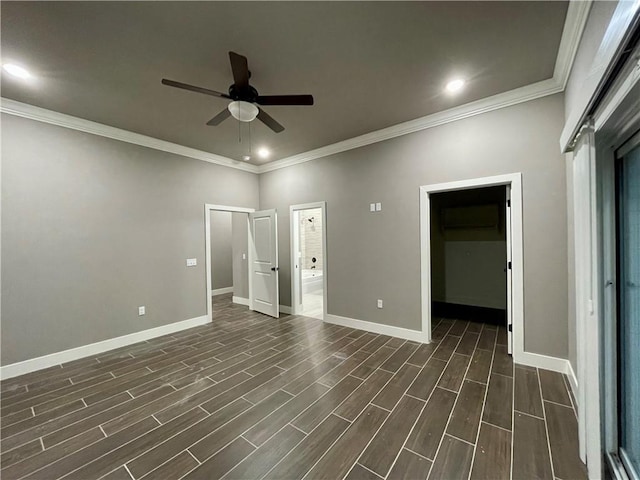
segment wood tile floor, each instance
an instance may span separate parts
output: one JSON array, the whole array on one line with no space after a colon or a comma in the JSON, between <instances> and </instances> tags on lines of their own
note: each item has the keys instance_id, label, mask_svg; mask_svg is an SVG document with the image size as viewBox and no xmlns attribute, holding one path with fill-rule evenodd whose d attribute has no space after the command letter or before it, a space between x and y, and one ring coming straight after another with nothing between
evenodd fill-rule
<instances>
[{"instance_id":1,"label":"wood tile floor","mask_svg":"<svg viewBox=\"0 0 640 480\"><path fill-rule=\"evenodd\" d=\"M491 326L443 319L434 328L435 343L424 345L323 323L315 319L294 316L272 319L231 304L227 297L226 303L214 303L215 323L1 382L1 473L2 479L217 479L300 478L395 479L542 478L567 480L584 477L584 468L577 456L577 422L565 379L560 374L513 365L506 352L504 331Z\"/></svg>"}]
</instances>

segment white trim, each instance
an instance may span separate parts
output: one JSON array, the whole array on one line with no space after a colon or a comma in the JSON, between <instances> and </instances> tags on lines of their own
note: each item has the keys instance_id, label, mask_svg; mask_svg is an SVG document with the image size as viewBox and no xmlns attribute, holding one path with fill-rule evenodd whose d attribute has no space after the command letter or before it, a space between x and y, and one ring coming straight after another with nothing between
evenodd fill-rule
<instances>
[{"instance_id":1,"label":"white trim","mask_svg":"<svg viewBox=\"0 0 640 480\"><path fill-rule=\"evenodd\" d=\"M393 138L468 118L562 92L566 86L578 48L590 11L592 0L575 0L569 2L561 39L555 63L553 77L512 90L481 99L476 101L376 131L272 162L258 167L259 174L295 165Z\"/></svg>"},{"instance_id":2,"label":"white trim","mask_svg":"<svg viewBox=\"0 0 640 480\"><path fill-rule=\"evenodd\" d=\"M577 377L574 371L570 361L567 361L567 371L565 372L569 380L569 383L573 394L573 398L577 403L578 393L578 382ZM578 411L577 404L576 406L576 412Z\"/></svg>"},{"instance_id":3,"label":"white trim","mask_svg":"<svg viewBox=\"0 0 640 480\"><path fill-rule=\"evenodd\" d=\"M544 369L564 374L568 374L570 368L570 362L566 359L527 352L522 352L516 357L514 354L514 363L522 365Z\"/></svg>"},{"instance_id":4,"label":"white trim","mask_svg":"<svg viewBox=\"0 0 640 480\"><path fill-rule=\"evenodd\" d=\"M325 314L324 322L357 329L379 334L387 335L408 340L424 343L429 343L426 338L423 332L394 326L356 319L330 314Z\"/></svg>"},{"instance_id":5,"label":"white trim","mask_svg":"<svg viewBox=\"0 0 640 480\"><path fill-rule=\"evenodd\" d=\"M594 113L594 129L600 136L604 136L602 142L617 141L630 134L623 130L635 124L640 114L637 100L635 105L627 106L622 105L624 101L630 98L637 98L640 81L640 45L635 50L630 56L632 60L626 64L610 90L605 96L602 102ZM624 109L621 113L620 108Z\"/></svg>"},{"instance_id":6,"label":"white trim","mask_svg":"<svg viewBox=\"0 0 640 480\"><path fill-rule=\"evenodd\" d=\"M235 287L231 286L229 287L225 287L211 290L211 296L222 295L222 294L233 293L233 288Z\"/></svg>"},{"instance_id":7,"label":"white trim","mask_svg":"<svg viewBox=\"0 0 640 480\"><path fill-rule=\"evenodd\" d=\"M566 373L569 371L570 365L569 360L563 358L551 357L547 355L542 355L538 353L522 352L516 357L514 354L513 362L519 365L524 365L531 367L541 368L545 370L550 370L553 372Z\"/></svg>"},{"instance_id":8,"label":"white trim","mask_svg":"<svg viewBox=\"0 0 640 480\"><path fill-rule=\"evenodd\" d=\"M512 90L386 128L258 166L234 160L230 158L158 139L19 102L3 97L0 107L1 112L147 147L253 173L259 174L294 165L430 128L558 93L564 90L590 10L591 0L570 1L555 64L553 77Z\"/></svg>"},{"instance_id":9,"label":"white trim","mask_svg":"<svg viewBox=\"0 0 640 480\"><path fill-rule=\"evenodd\" d=\"M587 22L592 4L592 0L569 1L569 3L555 65L553 77L564 90L566 86L582 35Z\"/></svg>"},{"instance_id":10,"label":"white trim","mask_svg":"<svg viewBox=\"0 0 640 480\"><path fill-rule=\"evenodd\" d=\"M326 201L308 203L293 205L290 206L290 241L291 295L291 313L296 314L301 314L302 312L297 311L297 304L295 300L295 295L297 291L297 277L294 273L295 257L296 253L294 247L294 230L296 225L294 212L311 209L321 208L322 224L323 275L322 273L323 289L323 320L326 320L328 303L328 279L328 262L327 239L327 216Z\"/></svg>"},{"instance_id":11,"label":"white trim","mask_svg":"<svg viewBox=\"0 0 640 480\"><path fill-rule=\"evenodd\" d=\"M88 133L150 148L175 154L215 164L253 173L258 173L258 167L248 163L235 160L226 157L129 131L46 109L2 97L0 105L0 112Z\"/></svg>"},{"instance_id":12,"label":"white trim","mask_svg":"<svg viewBox=\"0 0 640 480\"><path fill-rule=\"evenodd\" d=\"M0 378L4 380L75 360L102 353L118 348L187 329L207 324L209 318L205 315L141 331L70 349L0 367Z\"/></svg>"},{"instance_id":13,"label":"white trim","mask_svg":"<svg viewBox=\"0 0 640 480\"><path fill-rule=\"evenodd\" d=\"M580 86L570 110L566 112L566 120L559 140L561 152L567 152L572 150L580 129L585 122L594 101L605 85L605 81L618 58L625 43L629 38L633 21L640 6L640 0L619 1L606 29L594 59L588 70L588 74Z\"/></svg>"},{"instance_id":14,"label":"white trim","mask_svg":"<svg viewBox=\"0 0 640 480\"><path fill-rule=\"evenodd\" d=\"M210 204L204 204L205 228L205 257L206 279L207 305L207 316L210 322L212 319L212 302L209 300L212 296L211 260L211 220L210 215L211 211L222 211L246 213L248 214L256 211L252 208L228 206L224 205ZM251 294L252 283L249 281L249 294ZM248 238L250 241L250 233L248 233ZM247 227L249 220L247 217Z\"/></svg>"},{"instance_id":15,"label":"white trim","mask_svg":"<svg viewBox=\"0 0 640 480\"><path fill-rule=\"evenodd\" d=\"M244 297L233 296L232 298L232 302L236 304L247 306L249 306L249 299Z\"/></svg>"},{"instance_id":16,"label":"white trim","mask_svg":"<svg viewBox=\"0 0 640 480\"><path fill-rule=\"evenodd\" d=\"M512 90L386 128L258 166L234 160L230 158L139 134L34 106L6 98L2 98L0 112L89 133L180 155L228 167L259 174L287 167L430 128L562 92L565 88L588 16L592 0L570 1L568 8L554 68L553 77Z\"/></svg>"},{"instance_id":17,"label":"white trim","mask_svg":"<svg viewBox=\"0 0 640 480\"><path fill-rule=\"evenodd\" d=\"M431 342L431 282L430 221L430 194L474 188L507 185L511 186L511 227L512 295L513 357L516 362L525 353L524 346L524 297L523 258L522 177L521 173L514 173L488 177L471 179L423 186L419 187L420 195L420 233L421 255L421 295L422 317L422 332L427 342Z\"/></svg>"},{"instance_id":18,"label":"white trim","mask_svg":"<svg viewBox=\"0 0 640 480\"><path fill-rule=\"evenodd\" d=\"M258 170L260 174L310 161L327 156L361 147L408 134L442 125L507 107L561 92L563 88L553 79L548 79L460 106L439 112L339 142L316 149L262 165Z\"/></svg>"}]
</instances>

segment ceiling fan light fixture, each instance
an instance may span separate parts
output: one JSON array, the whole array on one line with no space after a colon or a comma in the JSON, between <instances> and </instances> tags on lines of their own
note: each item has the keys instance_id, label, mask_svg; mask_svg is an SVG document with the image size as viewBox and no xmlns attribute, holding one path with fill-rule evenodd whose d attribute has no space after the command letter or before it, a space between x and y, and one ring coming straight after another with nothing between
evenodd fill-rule
<instances>
[{"instance_id":1,"label":"ceiling fan light fixture","mask_svg":"<svg viewBox=\"0 0 640 480\"><path fill-rule=\"evenodd\" d=\"M243 101L233 101L228 105L228 109L232 116L236 119L243 122L251 122L258 116L259 110L256 106L251 103Z\"/></svg>"}]
</instances>

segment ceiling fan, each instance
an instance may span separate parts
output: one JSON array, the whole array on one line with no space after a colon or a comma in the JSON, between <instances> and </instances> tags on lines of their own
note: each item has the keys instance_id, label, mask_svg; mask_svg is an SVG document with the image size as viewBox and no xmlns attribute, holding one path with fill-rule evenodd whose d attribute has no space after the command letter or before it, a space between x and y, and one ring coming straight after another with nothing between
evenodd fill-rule
<instances>
[{"instance_id":1,"label":"ceiling fan","mask_svg":"<svg viewBox=\"0 0 640 480\"><path fill-rule=\"evenodd\" d=\"M228 88L228 94L167 79L162 79L162 84L195 92L232 100L227 108L208 121L207 125L216 126L231 115L239 121L250 122L256 118L276 133L282 132L285 128L258 106L266 106L285 105L289 106L300 105L314 105L313 95L259 95L257 90L248 83L251 73L248 68L247 58L234 52L229 52L229 56L233 75L234 83Z\"/></svg>"}]
</instances>

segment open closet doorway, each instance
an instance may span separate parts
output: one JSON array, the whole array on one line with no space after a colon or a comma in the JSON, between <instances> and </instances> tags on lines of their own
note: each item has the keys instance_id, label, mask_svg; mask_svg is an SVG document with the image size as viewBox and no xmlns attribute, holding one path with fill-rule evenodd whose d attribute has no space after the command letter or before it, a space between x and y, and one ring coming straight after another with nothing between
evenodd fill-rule
<instances>
[{"instance_id":1,"label":"open closet doorway","mask_svg":"<svg viewBox=\"0 0 640 480\"><path fill-rule=\"evenodd\" d=\"M438 324L442 321L442 329L453 323L444 317L491 322L502 331L502 342L517 363L531 363L530 355L524 349L524 305L522 179L520 172L502 175L420 186L421 273L422 332L427 342L439 337Z\"/></svg>"},{"instance_id":2,"label":"open closet doorway","mask_svg":"<svg viewBox=\"0 0 640 480\"><path fill-rule=\"evenodd\" d=\"M511 281L509 269L510 255L510 217L508 204L509 186L502 185L431 194L431 237L432 317L467 320L498 331L497 344L508 345L511 354L508 312L510 307Z\"/></svg>"},{"instance_id":3,"label":"open closet doorway","mask_svg":"<svg viewBox=\"0 0 640 480\"><path fill-rule=\"evenodd\" d=\"M291 232L291 257L292 273L291 277L292 307L292 313L324 320L326 309L327 290L326 286L327 270L326 239L326 202L317 202L300 205L290 206Z\"/></svg>"}]
</instances>

